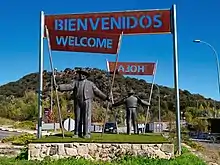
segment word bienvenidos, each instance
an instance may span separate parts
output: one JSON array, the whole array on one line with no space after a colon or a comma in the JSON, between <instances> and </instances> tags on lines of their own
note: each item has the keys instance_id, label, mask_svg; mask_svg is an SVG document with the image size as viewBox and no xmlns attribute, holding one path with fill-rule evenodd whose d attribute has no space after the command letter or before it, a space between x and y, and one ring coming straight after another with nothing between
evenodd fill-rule
<instances>
[{"instance_id":1,"label":"word bienvenidos","mask_svg":"<svg viewBox=\"0 0 220 165\"><path fill-rule=\"evenodd\" d=\"M160 13L156 15L152 16L146 15L138 16L140 17L134 16L123 16L115 18L114 16L105 17L89 18L79 18L59 19L55 19L54 26L54 30L69 31L87 31L91 30L93 31L100 30L100 29L104 31L111 30L119 30L132 29L139 28L146 29L151 27L156 28L161 28L163 24Z\"/></svg>"}]
</instances>

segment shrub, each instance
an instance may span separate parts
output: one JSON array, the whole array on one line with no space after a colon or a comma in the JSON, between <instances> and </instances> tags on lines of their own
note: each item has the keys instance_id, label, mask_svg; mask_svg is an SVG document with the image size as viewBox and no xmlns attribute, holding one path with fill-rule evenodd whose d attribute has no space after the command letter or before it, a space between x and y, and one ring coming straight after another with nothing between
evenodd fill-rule
<instances>
[{"instance_id":1,"label":"shrub","mask_svg":"<svg viewBox=\"0 0 220 165\"><path fill-rule=\"evenodd\" d=\"M36 128L36 126L34 122L30 121L23 121L21 122L15 122L13 126L15 128L19 128L28 129L35 130Z\"/></svg>"},{"instance_id":2,"label":"shrub","mask_svg":"<svg viewBox=\"0 0 220 165\"><path fill-rule=\"evenodd\" d=\"M33 140L36 139L36 136L32 134L25 133L18 136L12 136L2 139L2 143L5 143L10 142L15 145L23 145L27 144L29 140Z\"/></svg>"}]
</instances>

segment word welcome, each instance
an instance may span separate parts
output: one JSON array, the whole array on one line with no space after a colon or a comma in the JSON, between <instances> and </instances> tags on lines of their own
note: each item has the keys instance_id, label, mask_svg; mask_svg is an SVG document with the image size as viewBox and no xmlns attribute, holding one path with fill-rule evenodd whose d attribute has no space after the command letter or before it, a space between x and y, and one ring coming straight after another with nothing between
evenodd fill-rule
<instances>
[{"instance_id":1,"label":"word welcome","mask_svg":"<svg viewBox=\"0 0 220 165\"><path fill-rule=\"evenodd\" d=\"M118 62L116 69L117 69L118 73L120 73L126 75L153 75L154 73L155 63L132 63L122 62ZM113 72L114 70L115 62L109 62L109 66L110 72Z\"/></svg>"},{"instance_id":2,"label":"word welcome","mask_svg":"<svg viewBox=\"0 0 220 165\"><path fill-rule=\"evenodd\" d=\"M87 47L102 48L111 49L112 47L112 43L113 43L112 39L102 39L98 37L83 37L81 38L73 36L56 36L56 44L58 45L65 46L82 47Z\"/></svg>"},{"instance_id":3,"label":"word welcome","mask_svg":"<svg viewBox=\"0 0 220 165\"><path fill-rule=\"evenodd\" d=\"M50 38L51 49L57 51L63 51L80 52L97 53L112 54L116 54L118 49L118 44L120 35L112 35L106 34L98 35L93 33L83 32L85 33L77 32L78 33L73 32L55 31L49 31L51 32L49 36Z\"/></svg>"},{"instance_id":4,"label":"word welcome","mask_svg":"<svg viewBox=\"0 0 220 165\"><path fill-rule=\"evenodd\" d=\"M124 16L116 18L114 17L99 17L94 19L92 18L80 18L60 19L56 19L54 28L55 30L70 31L88 31L90 28L92 31L96 31L99 28L104 31L107 30L111 30L116 29L121 30L130 29L134 29L138 27L143 28L141 29L146 29L150 27L159 28L163 25L160 14L152 16L147 15L143 15L139 17L139 18L135 16L127 16L129 17Z\"/></svg>"}]
</instances>

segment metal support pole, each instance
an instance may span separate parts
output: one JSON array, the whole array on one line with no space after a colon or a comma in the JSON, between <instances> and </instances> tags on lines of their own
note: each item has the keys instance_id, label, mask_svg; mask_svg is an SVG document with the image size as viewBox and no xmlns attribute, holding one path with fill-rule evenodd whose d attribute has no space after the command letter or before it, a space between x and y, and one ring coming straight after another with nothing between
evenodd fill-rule
<instances>
[{"instance_id":1,"label":"metal support pole","mask_svg":"<svg viewBox=\"0 0 220 165\"><path fill-rule=\"evenodd\" d=\"M154 84L156 87L158 91L158 115L159 129L161 133L161 127L162 129L161 122L161 113L160 100L160 89L158 85Z\"/></svg>"},{"instance_id":2,"label":"metal support pole","mask_svg":"<svg viewBox=\"0 0 220 165\"><path fill-rule=\"evenodd\" d=\"M160 90L158 86L159 91L158 89L159 94L158 98L159 96L158 101L159 106L158 104L159 108L159 113L158 116L159 114L158 118L159 116L159 120L160 132L162 132L163 128L162 130L163 126L162 128L161 117L161 105L160 101L161 103L160 98Z\"/></svg>"},{"instance_id":3,"label":"metal support pole","mask_svg":"<svg viewBox=\"0 0 220 165\"><path fill-rule=\"evenodd\" d=\"M217 79L218 77L217 81L218 79L218 91L220 96L220 72L219 61L218 54L214 47L210 44L206 42L202 41L199 42L203 43L207 45L213 50L216 60L217 74L218 74Z\"/></svg>"},{"instance_id":4,"label":"metal support pole","mask_svg":"<svg viewBox=\"0 0 220 165\"><path fill-rule=\"evenodd\" d=\"M180 118L180 109L179 92L178 74L178 48L177 31L177 24L176 11L176 7L175 3L172 7L172 25L173 43L173 47L174 71L174 81L176 100L175 99L176 113L176 122L177 140L177 146L178 152L177 154L181 155L181 135Z\"/></svg>"},{"instance_id":5,"label":"metal support pole","mask_svg":"<svg viewBox=\"0 0 220 165\"><path fill-rule=\"evenodd\" d=\"M219 61L218 54L214 47L210 44L207 42L199 40L194 40L194 42L199 43L205 44L206 45L211 48L214 53L216 60L217 73L217 77L218 89L219 97L220 95L220 72Z\"/></svg>"},{"instance_id":6,"label":"metal support pole","mask_svg":"<svg viewBox=\"0 0 220 165\"><path fill-rule=\"evenodd\" d=\"M41 11L40 16L40 29L39 46L39 80L38 97L38 122L37 137L38 139L42 137L42 99L43 83L43 66L44 56L43 52L44 48L43 46L44 42L43 44L44 38L44 13L45 12Z\"/></svg>"},{"instance_id":7,"label":"metal support pole","mask_svg":"<svg viewBox=\"0 0 220 165\"><path fill-rule=\"evenodd\" d=\"M160 125L160 131L161 129L161 110L160 97L160 89L158 85L154 84L156 87L158 91L158 121Z\"/></svg>"}]
</instances>

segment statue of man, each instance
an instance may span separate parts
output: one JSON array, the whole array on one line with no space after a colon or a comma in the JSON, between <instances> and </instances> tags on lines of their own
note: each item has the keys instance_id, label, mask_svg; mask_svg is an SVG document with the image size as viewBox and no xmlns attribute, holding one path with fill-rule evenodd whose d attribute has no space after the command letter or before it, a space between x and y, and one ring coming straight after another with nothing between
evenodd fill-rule
<instances>
[{"instance_id":1,"label":"statue of man","mask_svg":"<svg viewBox=\"0 0 220 165\"><path fill-rule=\"evenodd\" d=\"M90 133L92 106L92 101L94 97L94 95L99 97L100 98L105 101L109 101L110 100L108 96L107 96L101 91L97 88L95 84L87 79L89 75L89 74L86 70L82 69L78 69L76 72L77 78L70 84L62 84L57 86L58 91L73 91L73 94L72 94L74 102L75 123L75 133L74 137L79 137L90 138ZM83 130L82 132L82 128L83 126Z\"/></svg>"},{"instance_id":2,"label":"statue of man","mask_svg":"<svg viewBox=\"0 0 220 165\"><path fill-rule=\"evenodd\" d=\"M128 96L124 98L120 101L116 102L117 103L112 104L112 107L114 107L118 106L122 104L125 104L126 108L126 116L127 130L127 134L131 135L131 120L134 129L134 133L137 134L138 134L138 130L137 115L137 110L138 104L140 104L148 106L150 105L149 103L143 100L142 100L137 96L136 96L134 91L132 90L131 89L128 93Z\"/></svg>"}]
</instances>

